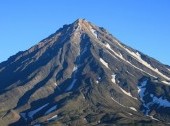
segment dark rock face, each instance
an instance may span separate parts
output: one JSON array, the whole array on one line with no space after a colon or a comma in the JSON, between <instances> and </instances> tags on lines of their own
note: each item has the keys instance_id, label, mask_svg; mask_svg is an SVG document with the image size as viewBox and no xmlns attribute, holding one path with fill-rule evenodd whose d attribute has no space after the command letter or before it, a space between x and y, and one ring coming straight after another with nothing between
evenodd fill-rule
<instances>
[{"instance_id":1,"label":"dark rock face","mask_svg":"<svg viewBox=\"0 0 170 126\"><path fill-rule=\"evenodd\" d=\"M26 51L19 53L9 58L7 61L0 63L0 124L3 126L9 125L13 126L40 125L57 125L61 126L68 125L74 126L89 125L97 125L101 126L108 125L127 125L131 126L135 125L170 125L170 67L165 65L150 57L121 43L117 39L107 32L104 28L98 27L85 20L80 19L69 25L65 25L55 33L51 35Z\"/></svg>"}]
</instances>

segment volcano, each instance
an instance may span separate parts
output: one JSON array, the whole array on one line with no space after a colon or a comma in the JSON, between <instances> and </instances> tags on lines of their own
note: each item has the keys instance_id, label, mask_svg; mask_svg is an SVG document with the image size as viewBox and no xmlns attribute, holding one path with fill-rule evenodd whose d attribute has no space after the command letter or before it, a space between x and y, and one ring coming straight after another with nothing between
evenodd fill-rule
<instances>
[{"instance_id":1,"label":"volcano","mask_svg":"<svg viewBox=\"0 0 170 126\"><path fill-rule=\"evenodd\" d=\"M160 125L158 126L170 125L170 66L165 65L154 59L124 44L109 33L106 29L97 26L84 19L79 19L71 24L65 25L53 34L39 42L38 44L25 51L22 51L11 57L6 61L0 63L0 125L5 126L59 126L129 126L152 126Z\"/></svg>"}]
</instances>

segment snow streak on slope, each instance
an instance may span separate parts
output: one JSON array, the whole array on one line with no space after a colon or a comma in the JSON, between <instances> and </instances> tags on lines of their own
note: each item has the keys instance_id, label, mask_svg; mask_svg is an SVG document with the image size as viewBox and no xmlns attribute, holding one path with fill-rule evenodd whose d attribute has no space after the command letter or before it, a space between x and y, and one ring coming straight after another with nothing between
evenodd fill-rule
<instances>
[{"instance_id":1,"label":"snow streak on slope","mask_svg":"<svg viewBox=\"0 0 170 126\"><path fill-rule=\"evenodd\" d=\"M97 40L98 37L96 29L95 31L90 25L90 30Z\"/></svg>"},{"instance_id":2,"label":"snow streak on slope","mask_svg":"<svg viewBox=\"0 0 170 126\"><path fill-rule=\"evenodd\" d=\"M157 119L152 116L147 116L150 117L152 120L161 121Z\"/></svg>"},{"instance_id":3,"label":"snow streak on slope","mask_svg":"<svg viewBox=\"0 0 170 126\"><path fill-rule=\"evenodd\" d=\"M160 81L163 83L167 85L170 85L170 82L166 81Z\"/></svg>"},{"instance_id":4,"label":"snow streak on slope","mask_svg":"<svg viewBox=\"0 0 170 126\"><path fill-rule=\"evenodd\" d=\"M150 74L143 70L130 63L130 62L125 59L124 59L122 55L117 53L113 50L111 48L109 44L107 42L106 47L107 48L112 52L116 55L114 56L116 56L130 65L135 68L153 77L156 78L155 76Z\"/></svg>"},{"instance_id":5,"label":"snow streak on slope","mask_svg":"<svg viewBox=\"0 0 170 126\"><path fill-rule=\"evenodd\" d=\"M136 108L132 107L128 107L132 110L135 111L137 111Z\"/></svg>"},{"instance_id":6,"label":"snow streak on slope","mask_svg":"<svg viewBox=\"0 0 170 126\"><path fill-rule=\"evenodd\" d=\"M132 97L132 98L137 100L137 98L133 97L130 92L125 91L124 89L120 87L120 88L122 92L130 97Z\"/></svg>"},{"instance_id":7,"label":"snow streak on slope","mask_svg":"<svg viewBox=\"0 0 170 126\"><path fill-rule=\"evenodd\" d=\"M131 113L127 113L131 116L134 114Z\"/></svg>"},{"instance_id":8,"label":"snow streak on slope","mask_svg":"<svg viewBox=\"0 0 170 126\"><path fill-rule=\"evenodd\" d=\"M137 98L133 97L130 92L125 91L123 88L118 85L118 86L122 92L130 97L132 97L132 98L137 100ZM116 83L116 74L112 74L111 77L112 77L111 80L115 85Z\"/></svg>"},{"instance_id":9,"label":"snow streak on slope","mask_svg":"<svg viewBox=\"0 0 170 126\"><path fill-rule=\"evenodd\" d=\"M100 62L109 69L110 69L107 62L106 62L101 58L100 57Z\"/></svg>"},{"instance_id":10,"label":"snow streak on slope","mask_svg":"<svg viewBox=\"0 0 170 126\"><path fill-rule=\"evenodd\" d=\"M138 111L133 107L131 107L125 106L117 101L112 97L110 98L119 105L123 107L128 108L134 111Z\"/></svg>"},{"instance_id":11,"label":"snow streak on slope","mask_svg":"<svg viewBox=\"0 0 170 126\"><path fill-rule=\"evenodd\" d=\"M55 115L50 118L46 120L48 121L55 120L58 118L58 115Z\"/></svg>"},{"instance_id":12,"label":"snow streak on slope","mask_svg":"<svg viewBox=\"0 0 170 126\"><path fill-rule=\"evenodd\" d=\"M111 98L112 100L118 104L123 107L127 107L121 104L112 97Z\"/></svg>"},{"instance_id":13,"label":"snow streak on slope","mask_svg":"<svg viewBox=\"0 0 170 126\"><path fill-rule=\"evenodd\" d=\"M170 80L170 78L165 75L162 73L156 68L154 68L148 63L142 59L140 54L137 52L135 53L126 48L119 43L118 44L118 45L125 49L128 53L132 55L137 61L145 66L150 69L154 72L158 74L164 78L168 80Z\"/></svg>"}]
</instances>

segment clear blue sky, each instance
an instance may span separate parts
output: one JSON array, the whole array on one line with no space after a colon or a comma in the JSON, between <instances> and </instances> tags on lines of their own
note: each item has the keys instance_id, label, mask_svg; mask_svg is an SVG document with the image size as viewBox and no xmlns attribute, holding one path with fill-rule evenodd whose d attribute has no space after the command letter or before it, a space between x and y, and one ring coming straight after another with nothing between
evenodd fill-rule
<instances>
[{"instance_id":1,"label":"clear blue sky","mask_svg":"<svg viewBox=\"0 0 170 126\"><path fill-rule=\"evenodd\" d=\"M6 60L10 56L22 50L26 50L44 38L53 33L64 24L68 24L73 22L78 18L85 18L90 21L99 26L105 27L112 34L124 43L134 48L139 50L148 55L155 58L164 63L170 65L170 0L87 0L83 1L77 0L1 0L0 3L0 62Z\"/></svg>"}]
</instances>

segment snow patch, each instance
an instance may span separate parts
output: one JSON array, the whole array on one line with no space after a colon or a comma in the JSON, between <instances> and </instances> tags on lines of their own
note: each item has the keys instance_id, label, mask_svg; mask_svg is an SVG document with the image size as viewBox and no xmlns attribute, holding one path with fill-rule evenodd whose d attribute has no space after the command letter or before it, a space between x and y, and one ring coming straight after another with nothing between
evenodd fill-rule
<instances>
[{"instance_id":1,"label":"snow patch","mask_svg":"<svg viewBox=\"0 0 170 126\"><path fill-rule=\"evenodd\" d=\"M112 50L110 45L108 43L105 45L108 49Z\"/></svg>"},{"instance_id":2,"label":"snow patch","mask_svg":"<svg viewBox=\"0 0 170 126\"><path fill-rule=\"evenodd\" d=\"M58 86L56 82L53 84L56 86Z\"/></svg>"},{"instance_id":3,"label":"snow patch","mask_svg":"<svg viewBox=\"0 0 170 126\"><path fill-rule=\"evenodd\" d=\"M128 113L130 115L134 115L132 113Z\"/></svg>"},{"instance_id":4,"label":"snow patch","mask_svg":"<svg viewBox=\"0 0 170 126\"><path fill-rule=\"evenodd\" d=\"M132 110L135 111L137 111L136 108L132 107L128 107Z\"/></svg>"},{"instance_id":5,"label":"snow patch","mask_svg":"<svg viewBox=\"0 0 170 126\"><path fill-rule=\"evenodd\" d=\"M55 120L58 118L58 115L55 115L50 118L46 120L48 121Z\"/></svg>"},{"instance_id":6,"label":"snow patch","mask_svg":"<svg viewBox=\"0 0 170 126\"><path fill-rule=\"evenodd\" d=\"M112 97L111 98L112 100L118 104L123 107L127 107L121 104Z\"/></svg>"},{"instance_id":7,"label":"snow patch","mask_svg":"<svg viewBox=\"0 0 170 126\"><path fill-rule=\"evenodd\" d=\"M86 118L83 118L84 121L87 121Z\"/></svg>"},{"instance_id":8,"label":"snow patch","mask_svg":"<svg viewBox=\"0 0 170 126\"><path fill-rule=\"evenodd\" d=\"M96 83L98 84L99 82L97 79Z\"/></svg>"},{"instance_id":9,"label":"snow patch","mask_svg":"<svg viewBox=\"0 0 170 126\"><path fill-rule=\"evenodd\" d=\"M47 115L53 111L57 109L57 105L56 105L52 107L45 112L45 115Z\"/></svg>"},{"instance_id":10,"label":"snow patch","mask_svg":"<svg viewBox=\"0 0 170 126\"><path fill-rule=\"evenodd\" d=\"M112 77L111 81L114 83L116 83L116 74L113 74L111 75Z\"/></svg>"},{"instance_id":11,"label":"snow patch","mask_svg":"<svg viewBox=\"0 0 170 126\"><path fill-rule=\"evenodd\" d=\"M106 62L101 58L100 57L100 61L103 65L109 69L110 69L107 62Z\"/></svg>"},{"instance_id":12,"label":"snow patch","mask_svg":"<svg viewBox=\"0 0 170 126\"><path fill-rule=\"evenodd\" d=\"M160 81L163 83L167 85L170 85L170 82L166 81Z\"/></svg>"},{"instance_id":13,"label":"snow patch","mask_svg":"<svg viewBox=\"0 0 170 126\"><path fill-rule=\"evenodd\" d=\"M95 30L91 27L90 30L93 34L95 37L96 38L98 38L97 31Z\"/></svg>"},{"instance_id":14,"label":"snow patch","mask_svg":"<svg viewBox=\"0 0 170 126\"><path fill-rule=\"evenodd\" d=\"M152 116L147 116L150 117L152 120L161 121L157 119Z\"/></svg>"},{"instance_id":15,"label":"snow patch","mask_svg":"<svg viewBox=\"0 0 170 126\"><path fill-rule=\"evenodd\" d=\"M34 118L33 117L36 113L40 111L48 105L49 103L46 104L42 106L43 107L38 108L35 110L29 112L28 115L30 118Z\"/></svg>"},{"instance_id":16,"label":"snow patch","mask_svg":"<svg viewBox=\"0 0 170 126\"><path fill-rule=\"evenodd\" d=\"M77 66L74 66L73 71L74 73L77 69Z\"/></svg>"}]
</instances>

